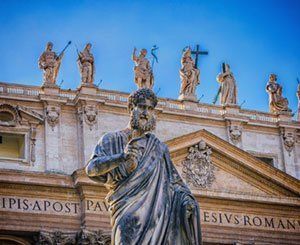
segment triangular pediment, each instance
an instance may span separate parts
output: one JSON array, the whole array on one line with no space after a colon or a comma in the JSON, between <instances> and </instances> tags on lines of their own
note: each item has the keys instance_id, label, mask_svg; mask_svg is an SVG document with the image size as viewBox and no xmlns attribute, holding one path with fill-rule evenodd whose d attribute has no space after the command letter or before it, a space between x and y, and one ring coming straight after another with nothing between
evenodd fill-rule
<instances>
[{"instance_id":1,"label":"triangular pediment","mask_svg":"<svg viewBox=\"0 0 300 245\"><path fill-rule=\"evenodd\" d=\"M298 199L300 196L300 181L278 169L260 160L239 148L227 142L213 134L205 130L200 130L195 132L175 138L165 142L169 147L171 157L179 172L188 183L190 180L186 173L186 161L190 161L191 157L191 147L197 145L200 141L204 141L207 147L211 150L209 161L213 169L213 175L212 179L208 185L200 186L196 184L190 183L189 184L194 193L210 193L210 195L217 195L221 196L225 195L240 196L255 196L259 199L261 197L295 197ZM200 172L205 170L200 169Z\"/></svg>"}]
</instances>

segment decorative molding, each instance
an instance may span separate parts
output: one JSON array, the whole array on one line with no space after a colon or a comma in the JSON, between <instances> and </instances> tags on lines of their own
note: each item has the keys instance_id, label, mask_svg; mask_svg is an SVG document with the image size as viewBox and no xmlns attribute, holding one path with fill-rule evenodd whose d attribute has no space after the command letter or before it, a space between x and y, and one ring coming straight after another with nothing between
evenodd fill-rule
<instances>
[{"instance_id":1,"label":"decorative molding","mask_svg":"<svg viewBox=\"0 0 300 245\"><path fill-rule=\"evenodd\" d=\"M78 114L78 118L81 126L83 123L84 122L88 125L90 130L92 130L94 125L97 123L98 110L96 104L86 104L86 102L82 101L81 101L80 105L77 110Z\"/></svg>"},{"instance_id":2,"label":"decorative molding","mask_svg":"<svg viewBox=\"0 0 300 245\"><path fill-rule=\"evenodd\" d=\"M51 232L47 231L40 231L38 235L35 239L35 244L38 245L54 245L58 244L63 245L82 245L91 244L106 245L110 245L111 243L111 236L110 232L101 230L95 231L89 231L86 229L81 229L79 232L75 233L56 231Z\"/></svg>"},{"instance_id":3,"label":"decorative molding","mask_svg":"<svg viewBox=\"0 0 300 245\"><path fill-rule=\"evenodd\" d=\"M80 245L93 244L106 245L110 245L111 243L111 235L109 232L101 230L96 231L92 232L85 229L82 229L81 231L77 233L77 242L76 244Z\"/></svg>"},{"instance_id":4,"label":"decorative molding","mask_svg":"<svg viewBox=\"0 0 300 245\"><path fill-rule=\"evenodd\" d=\"M9 120L1 120L1 117L0 120L0 125L3 126L14 127L19 123L20 119L19 114L17 108L9 104L0 104L0 113L5 113L10 115L11 117L11 119Z\"/></svg>"},{"instance_id":5,"label":"decorative molding","mask_svg":"<svg viewBox=\"0 0 300 245\"><path fill-rule=\"evenodd\" d=\"M183 177L186 179L187 183L195 187L205 188L210 187L215 179L215 175L214 173L216 168L211 161L211 155L212 151L210 147L207 146L205 142L202 139L199 143L189 148L189 153L186 158L182 163L183 167Z\"/></svg>"},{"instance_id":6,"label":"decorative molding","mask_svg":"<svg viewBox=\"0 0 300 245\"><path fill-rule=\"evenodd\" d=\"M31 125L30 134L30 158L31 162L35 162L36 159L35 154L36 138L36 127L32 126Z\"/></svg>"},{"instance_id":7,"label":"decorative molding","mask_svg":"<svg viewBox=\"0 0 300 245\"><path fill-rule=\"evenodd\" d=\"M46 118L49 125L51 126L52 130L54 130L54 127L58 124L60 115L60 108L59 106L49 105L46 108Z\"/></svg>"},{"instance_id":8,"label":"decorative molding","mask_svg":"<svg viewBox=\"0 0 300 245\"><path fill-rule=\"evenodd\" d=\"M294 148L296 140L295 130L288 130L285 128L281 128L281 134L283 141L283 143L284 147L289 154L289 156Z\"/></svg>"},{"instance_id":9,"label":"decorative molding","mask_svg":"<svg viewBox=\"0 0 300 245\"><path fill-rule=\"evenodd\" d=\"M36 245L54 245L58 244L63 245L69 245L76 244L76 234L67 234L63 233L60 231L49 232L47 231L40 231L40 232L36 240Z\"/></svg>"}]
</instances>

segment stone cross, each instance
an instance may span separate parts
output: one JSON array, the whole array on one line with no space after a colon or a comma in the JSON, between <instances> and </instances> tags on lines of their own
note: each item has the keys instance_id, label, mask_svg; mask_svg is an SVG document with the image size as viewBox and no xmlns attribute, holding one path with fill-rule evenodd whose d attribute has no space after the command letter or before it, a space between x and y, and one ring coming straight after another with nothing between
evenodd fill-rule
<instances>
[{"instance_id":1,"label":"stone cross","mask_svg":"<svg viewBox=\"0 0 300 245\"><path fill-rule=\"evenodd\" d=\"M196 50L190 52L192 53L190 54L194 54L195 56L195 68L197 68L198 62L198 56L201 55L208 55L208 51L200 51L198 43L196 46Z\"/></svg>"}]
</instances>

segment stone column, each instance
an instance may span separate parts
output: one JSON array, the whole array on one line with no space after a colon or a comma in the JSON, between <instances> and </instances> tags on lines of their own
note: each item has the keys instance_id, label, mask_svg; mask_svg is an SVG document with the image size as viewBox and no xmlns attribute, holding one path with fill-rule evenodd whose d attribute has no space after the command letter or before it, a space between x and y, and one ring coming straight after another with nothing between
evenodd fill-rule
<instances>
[{"instance_id":1,"label":"stone column","mask_svg":"<svg viewBox=\"0 0 300 245\"><path fill-rule=\"evenodd\" d=\"M297 92L296 96L297 94L298 101L297 116L298 121L300 121L300 83L298 86Z\"/></svg>"}]
</instances>

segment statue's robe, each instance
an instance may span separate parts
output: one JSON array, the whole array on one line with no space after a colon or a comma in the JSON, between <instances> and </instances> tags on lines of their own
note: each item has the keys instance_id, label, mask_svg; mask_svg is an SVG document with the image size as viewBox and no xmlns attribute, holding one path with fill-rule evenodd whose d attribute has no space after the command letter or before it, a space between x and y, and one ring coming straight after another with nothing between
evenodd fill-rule
<instances>
[{"instance_id":1,"label":"statue's robe","mask_svg":"<svg viewBox=\"0 0 300 245\"><path fill-rule=\"evenodd\" d=\"M271 113L282 112L287 112L289 111L288 104L288 100L282 96L282 86L278 84L273 82L269 82L266 87L266 89L269 94L269 103L270 111Z\"/></svg>"},{"instance_id":2,"label":"statue's robe","mask_svg":"<svg viewBox=\"0 0 300 245\"><path fill-rule=\"evenodd\" d=\"M232 74L233 73L227 72L225 73L219 74L217 79L221 84L221 89L220 94L221 96L220 101L221 105L235 105L237 102L237 91L236 82Z\"/></svg>"},{"instance_id":3,"label":"statue's robe","mask_svg":"<svg viewBox=\"0 0 300 245\"><path fill-rule=\"evenodd\" d=\"M200 217L198 204L187 187L183 182L171 161L168 149L166 145L158 140L153 134L146 134L145 144L136 169L131 172L129 171L126 163L121 163L118 167L103 175L91 177L94 180L105 184L110 190L106 198L110 207L112 230L112 244L132 245L151 244L155 245L166 244L201 244ZM128 141L129 132L125 130L104 135L96 147L93 155L89 163L99 163L109 156L122 153ZM188 209L189 205L193 209Z\"/></svg>"}]
</instances>

